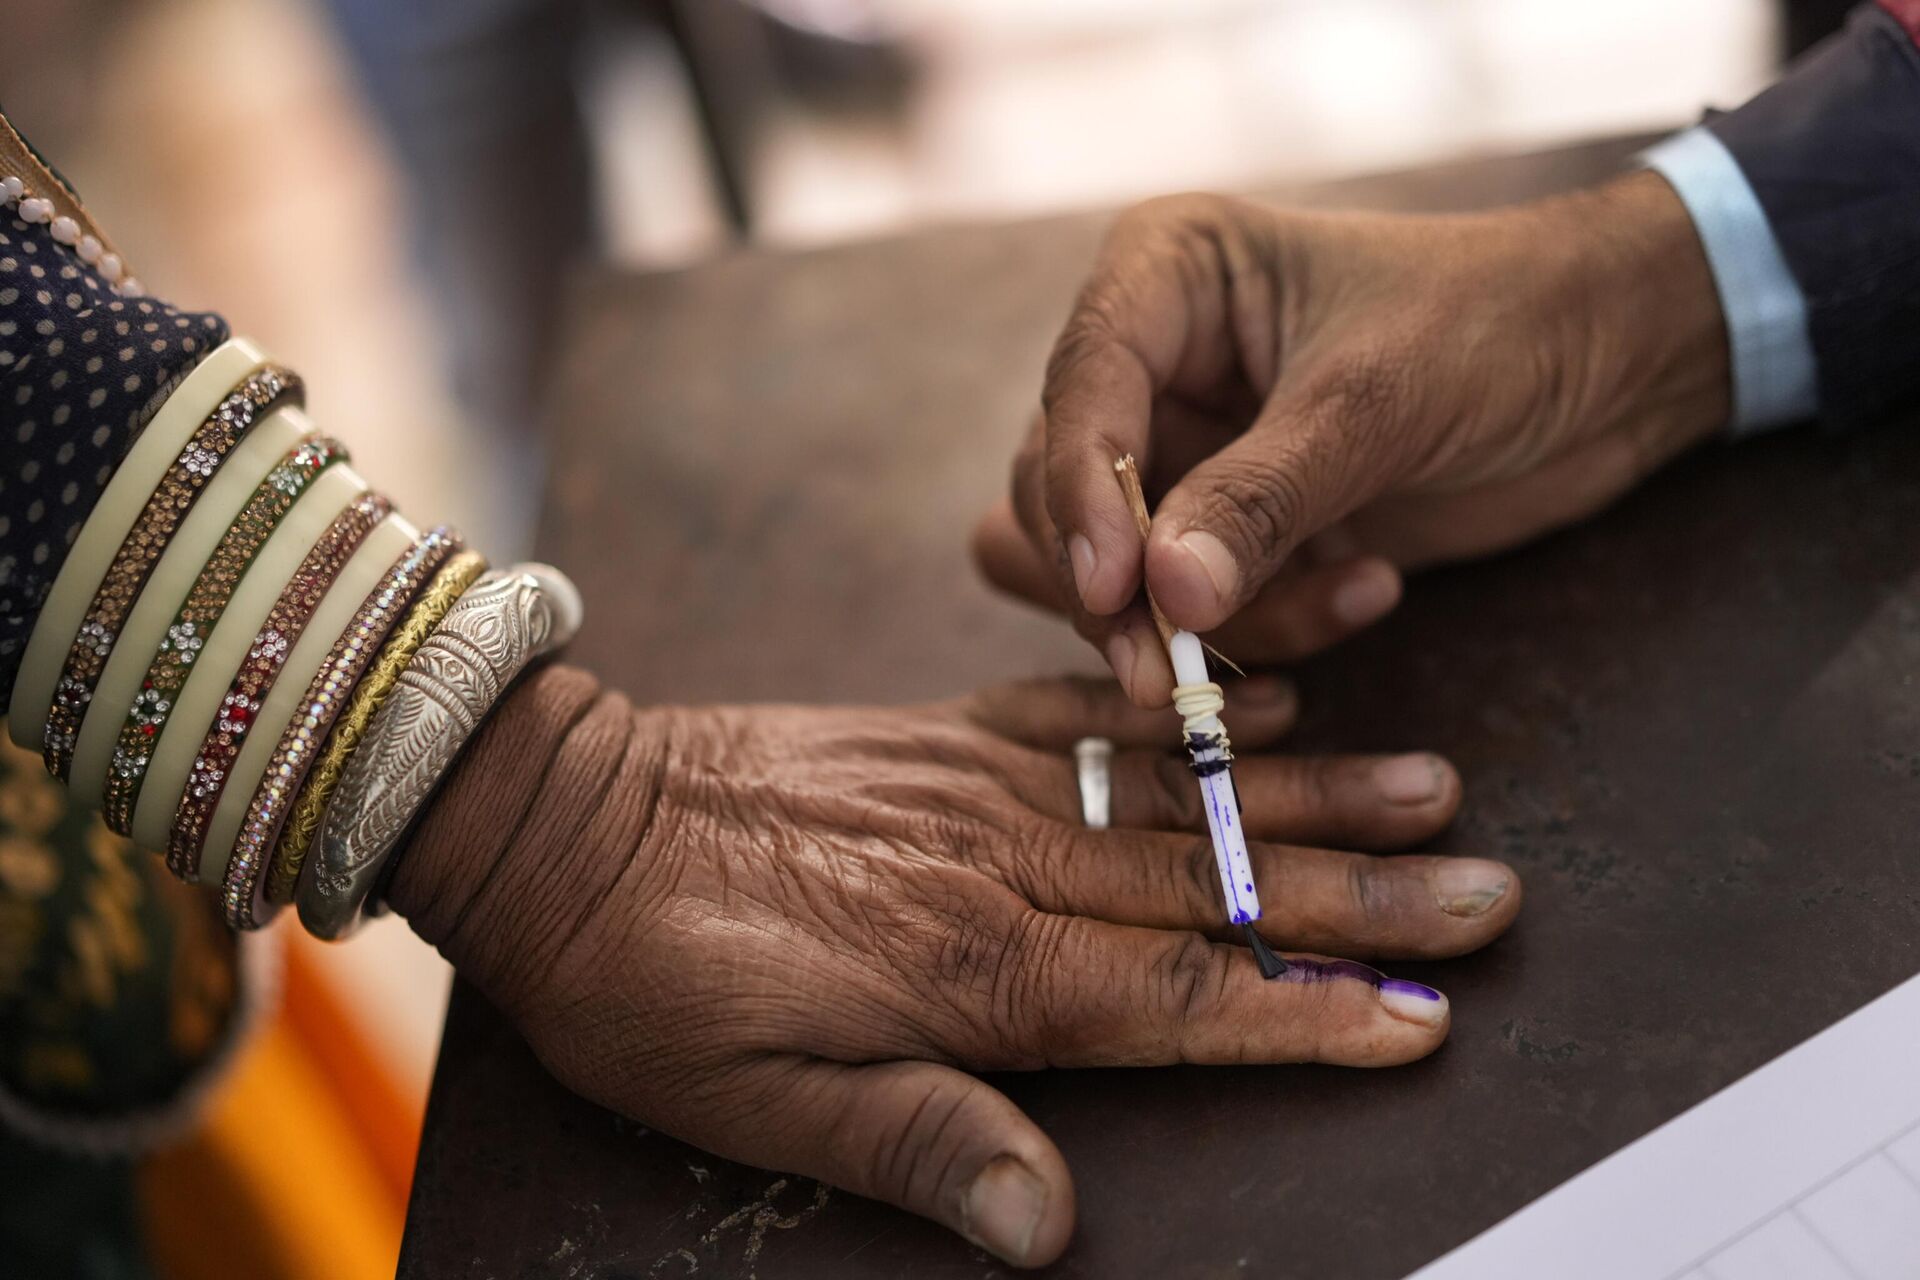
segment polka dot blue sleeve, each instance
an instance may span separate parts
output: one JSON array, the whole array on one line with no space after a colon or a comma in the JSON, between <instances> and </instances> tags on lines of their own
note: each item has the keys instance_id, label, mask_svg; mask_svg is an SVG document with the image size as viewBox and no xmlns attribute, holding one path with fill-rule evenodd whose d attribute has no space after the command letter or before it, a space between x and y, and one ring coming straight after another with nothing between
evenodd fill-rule
<instances>
[{"instance_id":1,"label":"polka dot blue sleeve","mask_svg":"<svg viewBox=\"0 0 1920 1280\"><path fill-rule=\"evenodd\" d=\"M120 461L172 388L208 352L228 338L228 325L219 315L184 311L156 299L121 297L67 245L55 241L47 223L27 223L10 204L0 210L0 561L0 704L8 704L26 640L72 544Z\"/></svg>"}]
</instances>

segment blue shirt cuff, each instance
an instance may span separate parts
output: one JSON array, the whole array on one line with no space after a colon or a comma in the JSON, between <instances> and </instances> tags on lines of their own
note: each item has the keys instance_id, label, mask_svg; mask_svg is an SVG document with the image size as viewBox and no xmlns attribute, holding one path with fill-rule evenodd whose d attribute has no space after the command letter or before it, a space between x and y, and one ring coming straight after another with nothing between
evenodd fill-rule
<instances>
[{"instance_id":1,"label":"blue shirt cuff","mask_svg":"<svg viewBox=\"0 0 1920 1280\"><path fill-rule=\"evenodd\" d=\"M1733 383L1732 433L1739 436L1813 416L1818 406L1816 368L1808 327L1805 299L1789 269L1765 213L1734 157L1710 131L1696 126L1645 151L1642 161L1671 184L1688 210L1703 243L1728 329Z\"/></svg>"}]
</instances>

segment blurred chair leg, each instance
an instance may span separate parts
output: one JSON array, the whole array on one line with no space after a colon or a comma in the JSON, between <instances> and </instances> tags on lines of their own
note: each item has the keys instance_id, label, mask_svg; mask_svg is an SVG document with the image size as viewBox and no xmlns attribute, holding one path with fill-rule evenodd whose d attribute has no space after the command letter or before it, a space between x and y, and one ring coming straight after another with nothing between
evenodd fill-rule
<instances>
[{"instance_id":1,"label":"blurred chair leg","mask_svg":"<svg viewBox=\"0 0 1920 1280\"><path fill-rule=\"evenodd\" d=\"M769 62L756 16L728 0L662 0L658 7L665 30L678 51L687 72L702 135L724 211L736 236L749 238L754 229L748 179L754 135L754 119L768 91Z\"/></svg>"},{"instance_id":2,"label":"blurred chair leg","mask_svg":"<svg viewBox=\"0 0 1920 1280\"><path fill-rule=\"evenodd\" d=\"M449 348L446 353L456 394L476 432L474 455L491 461L500 492L492 498L511 513L520 546L489 546L497 559L525 552L544 478L544 454L536 433L539 403L570 264L591 252L593 236L587 141L575 84L584 14L578 0L466 0L452 5L413 0L326 0L374 114L392 143L411 203L415 247Z\"/></svg>"}]
</instances>

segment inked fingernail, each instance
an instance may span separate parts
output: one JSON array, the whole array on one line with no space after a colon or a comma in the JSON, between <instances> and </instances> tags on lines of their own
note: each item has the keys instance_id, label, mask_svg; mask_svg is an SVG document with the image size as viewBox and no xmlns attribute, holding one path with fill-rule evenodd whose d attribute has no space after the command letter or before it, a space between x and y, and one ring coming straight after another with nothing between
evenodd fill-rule
<instances>
[{"instance_id":1,"label":"inked fingernail","mask_svg":"<svg viewBox=\"0 0 1920 1280\"><path fill-rule=\"evenodd\" d=\"M1234 598L1240 571L1237 562L1225 546L1216 536L1202 530L1193 530L1181 535L1177 541L1199 564L1211 584L1218 602L1223 605Z\"/></svg>"},{"instance_id":2,"label":"inked fingernail","mask_svg":"<svg viewBox=\"0 0 1920 1280\"><path fill-rule=\"evenodd\" d=\"M974 1242L1014 1264L1025 1263L1048 1200L1046 1186L1023 1164L1012 1156L999 1156L987 1164L968 1188L964 1201L965 1233Z\"/></svg>"},{"instance_id":3,"label":"inked fingernail","mask_svg":"<svg viewBox=\"0 0 1920 1280\"><path fill-rule=\"evenodd\" d=\"M1077 590L1084 603L1093 581L1098 562L1097 554L1089 539L1083 534L1076 533L1068 540L1068 551Z\"/></svg>"},{"instance_id":4,"label":"inked fingernail","mask_svg":"<svg viewBox=\"0 0 1920 1280\"><path fill-rule=\"evenodd\" d=\"M1441 910L1457 917L1474 917L1482 914L1506 895L1511 884L1511 872L1501 864L1490 860L1473 858L1451 858L1437 861L1429 872L1429 881Z\"/></svg>"},{"instance_id":5,"label":"inked fingernail","mask_svg":"<svg viewBox=\"0 0 1920 1280\"><path fill-rule=\"evenodd\" d=\"M1130 696L1133 692L1137 649L1132 637L1124 631L1116 631L1107 641L1105 655L1110 666Z\"/></svg>"},{"instance_id":6,"label":"inked fingernail","mask_svg":"<svg viewBox=\"0 0 1920 1280\"><path fill-rule=\"evenodd\" d=\"M1331 598L1330 607L1336 619L1344 625L1357 628L1376 621L1390 611L1398 601L1401 592L1398 576L1384 564L1370 563L1360 568L1335 590Z\"/></svg>"},{"instance_id":7,"label":"inked fingernail","mask_svg":"<svg viewBox=\"0 0 1920 1280\"><path fill-rule=\"evenodd\" d=\"M1433 802L1441 795L1445 784L1444 767L1436 757L1423 753L1393 757L1376 764L1373 773L1374 785L1380 794L1391 803L1407 805Z\"/></svg>"},{"instance_id":8,"label":"inked fingernail","mask_svg":"<svg viewBox=\"0 0 1920 1280\"><path fill-rule=\"evenodd\" d=\"M1445 996L1438 991L1425 985L1401 979L1382 978L1378 986L1378 997L1383 1008L1395 1018L1426 1027L1438 1026L1447 1019L1449 1006Z\"/></svg>"}]
</instances>

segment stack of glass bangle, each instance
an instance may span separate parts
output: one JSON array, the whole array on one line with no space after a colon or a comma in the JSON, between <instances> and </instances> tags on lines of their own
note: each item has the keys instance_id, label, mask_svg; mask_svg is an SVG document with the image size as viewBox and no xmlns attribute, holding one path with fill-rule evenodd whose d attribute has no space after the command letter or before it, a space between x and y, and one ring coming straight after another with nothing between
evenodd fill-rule
<instances>
[{"instance_id":1,"label":"stack of glass bangle","mask_svg":"<svg viewBox=\"0 0 1920 1280\"><path fill-rule=\"evenodd\" d=\"M304 412L301 380L242 338L211 351L173 390L142 431L83 526L47 598L24 653L8 717L13 741L38 751L81 803L103 809L109 825L165 857L181 878L215 886L235 928L258 928L291 902L312 933L341 938L373 909L397 848L474 731L520 671L570 640L582 619L578 593L558 570L530 564L495 573L451 529L416 530L352 469L345 446L317 434Z\"/></svg>"},{"instance_id":2,"label":"stack of glass bangle","mask_svg":"<svg viewBox=\"0 0 1920 1280\"><path fill-rule=\"evenodd\" d=\"M104 810L110 826L166 856L181 879L216 886L235 929L256 929L289 903L317 936L343 937L371 910L392 856L480 722L523 668L565 644L580 625L580 596L561 573L537 563L495 573L447 527L420 533L351 468L345 445L319 435L301 408L301 379L243 339L208 352L152 416L73 543L22 657L9 721L14 743L38 750L79 801Z\"/></svg>"},{"instance_id":3,"label":"stack of glass bangle","mask_svg":"<svg viewBox=\"0 0 1920 1280\"><path fill-rule=\"evenodd\" d=\"M256 929L291 901L313 933L340 938L374 906L395 850L472 733L520 671L572 638L582 615L576 590L557 570L530 564L496 574L449 529L416 530L351 469L345 446L316 434L304 413L302 381L242 339L217 347L172 388L113 474L64 561L26 645L9 709L9 732L114 829L157 851L183 879L217 885L230 923ZM105 281L115 297L108 309L150 314L155 306L72 194L13 138L18 174L0 174L0 201Z\"/></svg>"}]
</instances>

